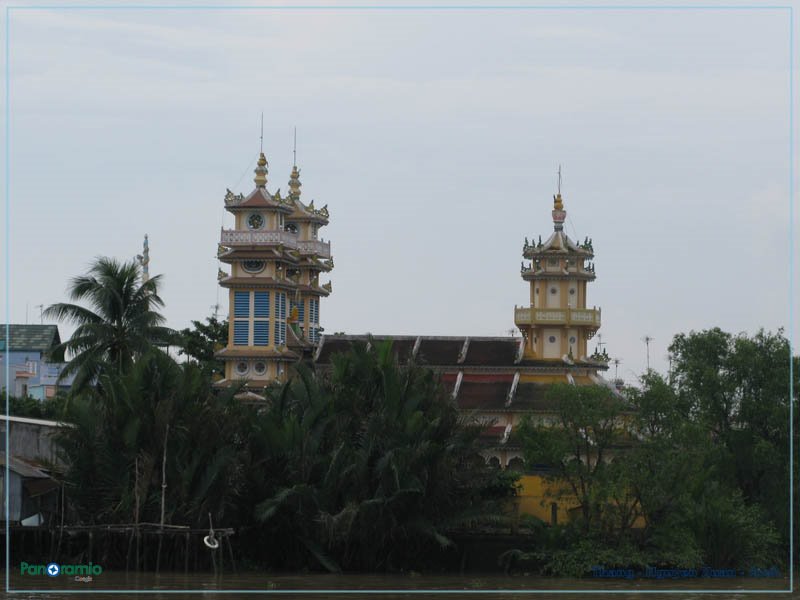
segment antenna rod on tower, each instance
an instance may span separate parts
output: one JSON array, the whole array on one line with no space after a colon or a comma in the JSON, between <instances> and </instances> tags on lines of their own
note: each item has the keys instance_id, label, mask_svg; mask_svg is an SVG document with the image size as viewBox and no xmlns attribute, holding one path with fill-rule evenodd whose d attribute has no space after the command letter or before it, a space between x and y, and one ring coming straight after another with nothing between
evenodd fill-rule
<instances>
[{"instance_id":1,"label":"antenna rod on tower","mask_svg":"<svg viewBox=\"0 0 800 600\"><path fill-rule=\"evenodd\" d=\"M295 167L297 165L296 154L297 139L296 130L296 125L294 128L294 136L293 157L293 163Z\"/></svg>"},{"instance_id":2,"label":"antenna rod on tower","mask_svg":"<svg viewBox=\"0 0 800 600\"><path fill-rule=\"evenodd\" d=\"M260 138L260 152L263 153L263 112L262 110L261 117Z\"/></svg>"},{"instance_id":3,"label":"antenna rod on tower","mask_svg":"<svg viewBox=\"0 0 800 600\"><path fill-rule=\"evenodd\" d=\"M561 166L559 163L558 174L558 193L560 196L561 190L562 177L561 172Z\"/></svg>"},{"instance_id":4,"label":"antenna rod on tower","mask_svg":"<svg viewBox=\"0 0 800 600\"><path fill-rule=\"evenodd\" d=\"M644 341L646 345L646 359L647 369L648 373L650 371L649 352L649 343L655 339L649 335L645 335L642 339L642 341Z\"/></svg>"}]
</instances>

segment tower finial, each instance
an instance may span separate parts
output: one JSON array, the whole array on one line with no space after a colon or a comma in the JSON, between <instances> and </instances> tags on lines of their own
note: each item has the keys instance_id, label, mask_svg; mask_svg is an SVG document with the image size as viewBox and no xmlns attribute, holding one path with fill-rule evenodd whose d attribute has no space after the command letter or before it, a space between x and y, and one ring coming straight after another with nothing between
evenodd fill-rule
<instances>
[{"instance_id":1,"label":"tower finial","mask_svg":"<svg viewBox=\"0 0 800 600\"><path fill-rule=\"evenodd\" d=\"M557 192L559 196L561 192L561 184L562 180L561 171L561 166L559 163L558 172L558 177Z\"/></svg>"},{"instance_id":2,"label":"tower finial","mask_svg":"<svg viewBox=\"0 0 800 600\"><path fill-rule=\"evenodd\" d=\"M143 247L143 251L141 255L137 255L137 260L142 268L142 283L149 281L149 243L148 236L146 233L144 237Z\"/></svg>"},{"instance_id":3,"label":"tower finial","mask_svg":"<svg viewBox=\"0 0 800 600\"><path fill-rule=\"evenodd\" d=\"M261 113L261 118L260 137L260 153L263 153L263 110Z\"/></svg>"},{"instance_id":4,"label":"tower finial","mask_svg":"<svg viewBox=\"0 0 800 600\"><path fill-rule=\"evenodd\" d=\"M563 203L561 195L561 186L562 180L561 167L560 163L557 174L558 175L557 182L557 195L554 196L554 211L563 211Z\"/></svg>"},{"instance_id":5,"label":"tower finial","mask_svg":"<svg viewBox=\"0 0 800 600\"><path fill-rule=\"evenodd\" d=\"M298 201L300 197L301 193L300 189L302 185L299 178L300 172L297 166L296 153L296 142L297 138L296 133L296 127L294 127L294 135L293 158L293 166L290 177L289 186L290 191L288 197L293 201Z\"/></svg>"},{"instance_id":6,"label":"tower finial","mask_svg":"<svg viewBox=\"0 0 800 600\"><path fill-rule=\"evenodd\" d=\"M256 176L254 179L257 188L266 188L268 169L268 163L265 156L263 152L260 152L259 158L257 162L257 166L255 170Z\"/></svg>"}]
</instances>

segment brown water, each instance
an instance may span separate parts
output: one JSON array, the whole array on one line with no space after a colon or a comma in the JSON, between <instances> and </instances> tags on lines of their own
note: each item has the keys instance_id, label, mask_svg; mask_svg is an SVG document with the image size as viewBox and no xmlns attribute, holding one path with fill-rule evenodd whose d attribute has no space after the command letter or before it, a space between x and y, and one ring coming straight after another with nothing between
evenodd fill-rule
<instances>
[{"instance_id":1,"label":"brown water","mask_svg":"<svg viewBox=\"0 0 800 600\"><path fill-rule=\"evenodd\" d=\"M273 598L315 598L359 599L378 597L384 600L395 598L433 599L470 597L475 599L526 598L556 598L568 600L602 597L640 598L649 600L675 598L709 599L732 598L753 599L798 598L797 583L793 595L788 592L788 578L755 579L751 578L714 579L707 578L661 581L644 579L629 581L624 580L566 579L525 576L477 575L334 575L320 574L298 575L250 573L198 574L187 575L183 573L139 574L109 571L93 577L92 581L75 581L74 577L23 576L13 571L10 578L10 589L20 592L8 596L21 599L72 600L83 592L91 592L91 598L123 598L136 596L135 591L149 591L144 597L171 600L191 597L216 598L251 600L257 595ZM569 593L572 590L603 590L602 594ZM680 590L684 593L657 593L665 590ZM280 593L285 590L304 590L299 593ZM5 572L0 572L5 589ZM536 590L533 594L524 590ZM761 593L757 590L773 590ZM442 594L446 589L452 593Z\"/></svg>"}]
</instances>

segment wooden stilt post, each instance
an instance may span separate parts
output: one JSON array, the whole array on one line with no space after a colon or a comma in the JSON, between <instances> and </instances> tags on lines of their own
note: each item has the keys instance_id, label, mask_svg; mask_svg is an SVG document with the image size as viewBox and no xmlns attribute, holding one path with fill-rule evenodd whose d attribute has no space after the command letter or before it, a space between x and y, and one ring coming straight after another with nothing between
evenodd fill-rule
<instances>
[{"instance_id":1,"label":"wooden stilt post","mask_svg":"<svg viewBox=\"0 0 800 600\"><path fill-rule=\"evenodd\" d=\"M232 546L229 539L229 536L225 535L225 540L227 543L228 550L232 568L233 573L235 574L236 572L235 562L232 550Z\"/></svg>"},{"instance_id":2,"label":"wooden stilt post","mask_svg":"<svg viewBox=\"0 0 800 600\"><path fill-rule=\"evenodd\" d=\"M126 574L129 570L130 560L132 553L133 544L134 536L134 531L132 528L129 533L129 537L128 548L126 556Z\"/></svg>"}]
</instances>

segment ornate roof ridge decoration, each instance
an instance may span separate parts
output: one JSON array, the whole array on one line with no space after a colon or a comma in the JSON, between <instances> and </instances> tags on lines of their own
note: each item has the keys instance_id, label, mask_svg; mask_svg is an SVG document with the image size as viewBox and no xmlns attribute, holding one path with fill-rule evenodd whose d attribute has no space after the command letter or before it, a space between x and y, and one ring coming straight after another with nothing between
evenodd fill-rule
<instances>
[{"instance_id":1,"label":"ornate roof ridge decoration","mask_svg":"<svg viewBox=\"0 0 800 600\"><path fill-rule=\"evenodd\" d=\"M292 197L290 194L289 199L295 211L292 216L294 219L309 219L316 220L327 223L330 215L327 206L327 204L320 209L315 208L312 200L310 204L306 205L301 202L298 197Z\"/></svg>"},{"instance_id":2,"label":"ornate roof ridge decoration","mask_svg":"<svg viewBox=\"0 0 800 600\"><path fill-rule=\"evenodd\" d=\"M234 194L230 189L226 188L226 194L224 200L226 206L237 205L242 203L245 199L244 193Z\"/></svg>"},{"instance_id":3,"label":"ornate roof ridge decoration","mask_svg":"<svg viewBox=\"0 0 800 600\"><path fill-rule=\"evenodd\" d=\"M588 358L596 363L605 364L607 365L611 360L608 354L606 349L604 348L602 352L599 352L597 348L594 353Z\"/></svg>"}]
</instances>

